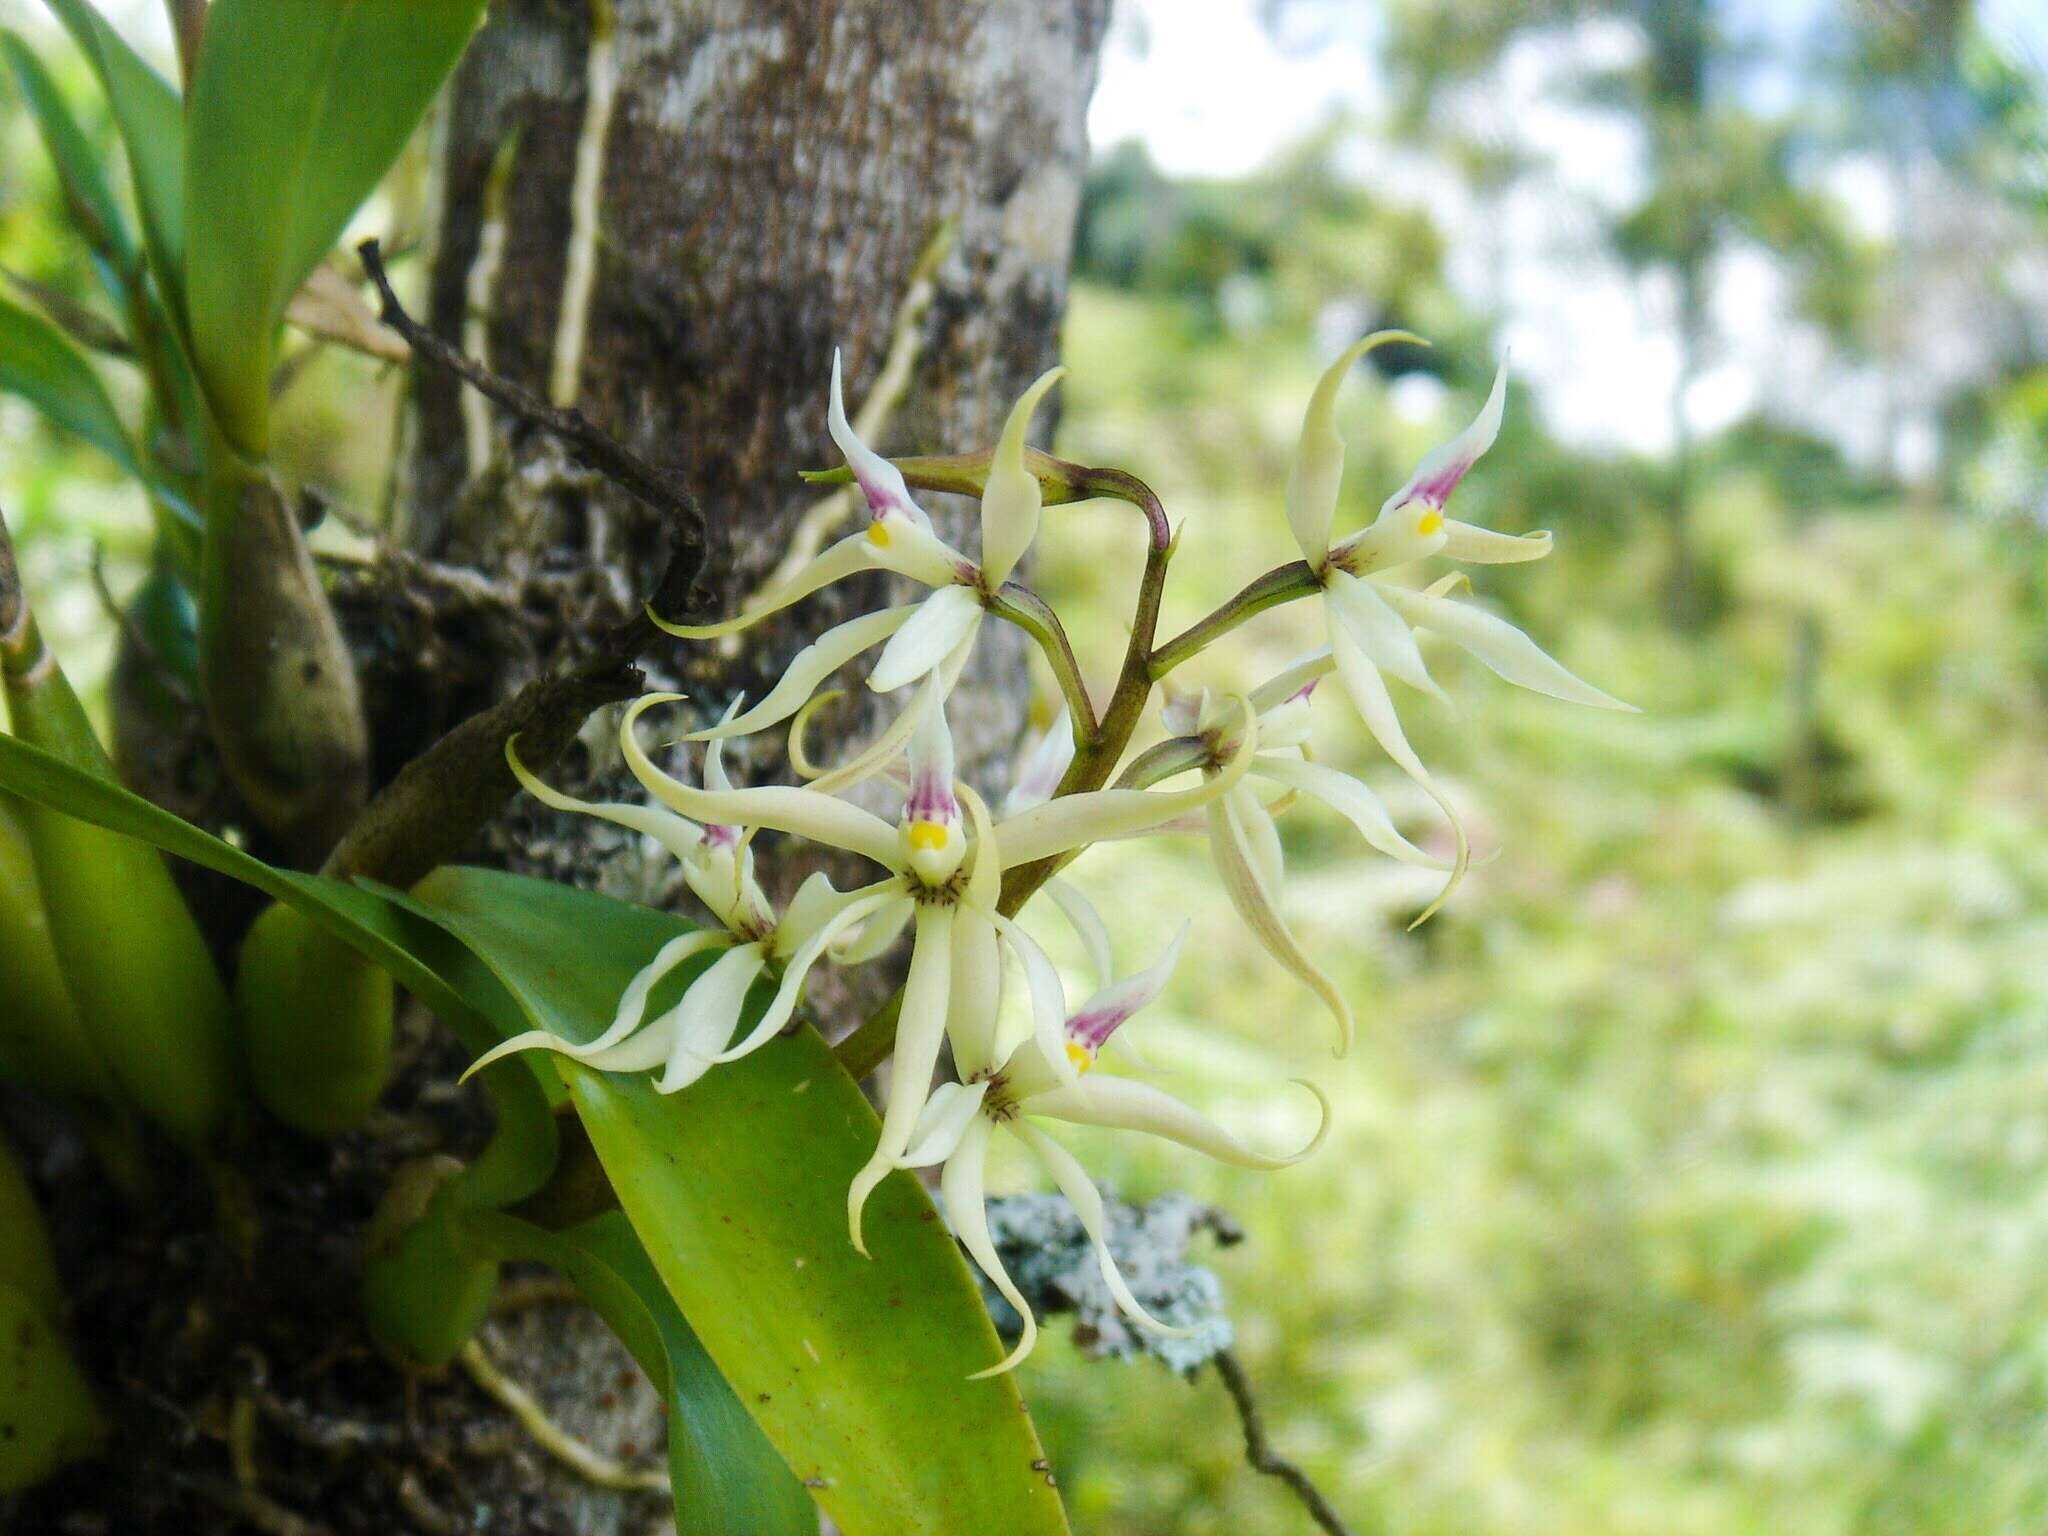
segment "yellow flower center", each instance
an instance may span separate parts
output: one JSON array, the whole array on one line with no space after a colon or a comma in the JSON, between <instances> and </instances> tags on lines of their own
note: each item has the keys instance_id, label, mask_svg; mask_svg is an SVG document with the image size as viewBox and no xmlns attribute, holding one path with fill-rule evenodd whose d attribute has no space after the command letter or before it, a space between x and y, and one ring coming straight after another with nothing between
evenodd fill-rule
<instances>
[{"instance_id":1,"label":"yellow flower center","mask_svg":"<svg viewBox=\"0 0 2048 1536\"><path fill-rule=\"evenodd\" d=\"M1426 537L1434 535L1442 530L1445 520L1441 511L1432 508L1425 511L1417 521L1416 530L1418 535Z\"/></svg>"},{"instance_id":2,"label":"yellow flower center","mask_svg":"<svg viewBox=\"0 0 2048 1536\"><path fill-rule=\"evenodd\" d=\"M1068 1041L1065 1046L1066 1055L1078 1073L1086 1074L1095 1063L1094 1054L1081 1044L1074 1041Z\"/></svg>"},{"instance_id":3,"label":"yellow flower center","mask_svg":"<svg viewBox=\"0 0 2048 1536\"><path fill-rule=\"evenodd\" d=\"M920 851L937 851L945 848L948 838L948 829L942 824L930 821L919 820L911 823L908 829L908 838L911 848Z\"/></svg>"},{"instance_id":4,"label":"yellow flower center","mask_svg":"<svg viewBox=\"0 0 2048 1536\"><path fill-rule=\"evenodd\" d=\"M869 541L879 547L887 547L891 541L891 535L884 521L877 519L871 521L867 535Z\"/></svg>"}]
</instances>

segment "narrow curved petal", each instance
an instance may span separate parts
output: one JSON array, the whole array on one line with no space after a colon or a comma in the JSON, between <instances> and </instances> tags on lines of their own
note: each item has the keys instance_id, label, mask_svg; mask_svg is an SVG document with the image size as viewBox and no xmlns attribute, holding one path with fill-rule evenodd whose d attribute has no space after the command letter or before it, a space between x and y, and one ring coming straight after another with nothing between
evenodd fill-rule
<instances>
[{"instance_id":1,"label":"narrow curved petal","mask_svg":"<svg viewBox=\"0 0 2048 1536\"><path fill-rule=\"evenodd\" d=\"M785 786L766 786L722 792L695 789L665 774L647 758L637 739L636 721L647 709L680 698L673 694L650 694L632 704L621 727L621 748L629 769L650 794L679 813L706 822L783 831L863 855L893 870L898 867L898 839L895 830L872 814L812 789Z\"/></svg>"},{"instance_id":2,"label":"narrow curved petal","mask_svg":"<svg viewBox=\"0 0 2048 1536\"><path fill-rule=\"evenodd\" d=\"M849 1229L854 1248L866 1256L861 1221L867 1197L898 1163L928 1096L949 1012L954 907L930 902L917 909L915 939L896 1032L889 1099L875 1153L850 1184L848 1195Z\"/></svg>"},{"instance_id":3,"label":"narrow curved petal","mask_svg":"<svg viewBox=\"0 0 2048 1536\"><path fill-rule=\"evenodd\" d=\"M851 939L829 954L833 963L842 966L859 965L875 959L893 945L914 912L914 903L906 896L898 895L881 907Z\"/></svg>"},{"instance_id":4,"label":"narrow curved petal","mask_svg":"<svg viewBox=\"0 0 2048 1536\"><path fill-rule=\"evenodd\" d=\"M616 1043L641 1025L649 998L657 985L687 960L706 950L731 943L730 935L713 930L700 930L681 935L665 943L651 962L635 974L620 998L612 1024L601 1034L580 1049L580 1054L595 1053Z\"/></svg>"},{"instance_id":5,"label":"narrow curved petal","mask_svg":"<svg viewBox=\"0 0 2048 1536\"><path fill-rule=\"evenodd\" d=\"M1360 357L1389 341L1407 341L1421 346L1429 343L1407 332L1390 330L1369 334L1345 350L1321 376L1310 399L1287 484L1285 498L1287 518L1304 558L1313 566L1320 563L1328 551L1331 523L1338 499L1346 448L1334 422L1334 405L1340 387Z\"/></svg>"},{"instance_id":6,"label":"narrow curved petal","mask_svg":"<svg viewBox=\"0 0 2048 1536\"><path fill-rule=\"evenodd\" d=\"M971 1083L949 1082L936 1087L927 1102L900 1163L904 1168L921 1168L944 1162L954 1154L968 1129L976 1120L989 1087L986 1079Z\"/></svg>"},{"instance_id":7,"label":"narrow curved petal","mask_svg":"<svg viewBox=\"0 0 2048 1536\"><path fill-rule=\"evenodd\" d=\"M1081 1074L1066 1050L1066 1007L1064 990L1057 971L1040 946L1012 920L994 913L994 924L1024 969L1032 1007L1032 1039L1052 1070L1054 1081L1076 1082Z\"/></svg>"},{"instance_id":8,"label":"narrow curved petal","mask_svg":"<svg viewBox=\"0 0 2048 1536\"><path fill-rule=\"evenodd\" d=\"M1064 1021L1066 1038L1093 1055L1125 1021L1157 999L1167 985L1178 962L1191 925L1185 920L1161 958L1151 967L1100 989Z\"/></svg>"},{"instance_id":9,"label":"narrow curved petal","mask_svg":"<svg viewBox=\"0 0 2048 1536\"><path fill-rule=\"evenodd\" d=\"M1440 512L1460 480L1497 439L1504 413L1507 361L1504 354L1487 399L1472 423L1454 438L1425 456L1407 482L1384 502L1382 515L1411 502L1421 502Z\"/></svg>"},{"instance_id":10,"label":"narrow curved petal","mask_svg":"<svg viewBox=\"0 0 2048 1536\"><path fill-rule=\"evenodd\" d=\"M1240 717L1245 723L1224 767L1200 786L1180 791L1109 789L1061 797L1001 822L997 827L1005 867L1015 867L1095 842L1152 831L1220 797L1242 779L1257 748L1257 723L1246 702L1239 699Z\"/></svg>"},{"instance_id":11,"label":"narrow curved petal","mask_svg":"<svg viewBox=\"0 0 2048 1536\"><path fill-rule=\"evenodd\" d=\"M1042 487L1024 465L1025 438L1031 418L1043 396L1065 375L1066 368L1057 366L1043 373L1021 396L1010 413L993 454L980 505L982 577L992 589L1007 578L1036 537L1042 510Z\"/></svg>"},{"instance_id":12,"label":"narrow curved petal","mask_svg":"<svg viewBox=\"0 0 2048 1536\"><path fill-rule=\"evenodd\" d=\"M763 946L757 943L737 947L718 959L689 989L673 1011L676 1017L675 1038L662 1075L655 1083L657 1093L675 1093L698 1079L714 1064L733 1057L720 1054L740 1022L747 995L767 964Z\"/></svg>"},{"instance_id":13,"label":"narrow curved petal","mask_svg":"<svg viewBox=\"0 0 2048 1536\"><path fill-rule=\"evenodd\" d=\"M1244 849L1252 868L1267 891L1277 893L1285 882L1285 860L1273 814L1260 798L1254 787L1247 782L1224 799L1243 832Z\"/></svg>"},{"instance_id":14,"label":"narrow curved petal","mask_svg":"<svg viewBox=\"0 0 2048 1536\"><path fill-rule=\"evenodd\" d=\"M1063 1145L1022 1119L1011 1128L1027 1145L1070 1203L1094 1249L1103 1278L1119 1310L1141 1326L1167 1336L1185 1337L1196 1330L1169 1325L1152 1316L1138 1301L1115 1262L1107 1238L1107 1217L1100 1193L1082 1165Z\"/></svg>"},{"instance_id":15,"label":"narrow curved petal","mask_svg":"<svg viewBox=\"0 0 2048 1536\"><path fill-rule=\"evenodd\" d=\"M956 787L958 796L966 807L973 832L972 863L964 894L965 904L986 911L993 911L1000 896L1002 864L999 844L985 800L970 786L961 781Z\"/></svg>"},{"instance_id":16,"label":"narrow curved petal","mask_svg":"<svg viewBox=\"0 0 2048 1536\"><path fill-rule=\"evenodd\" d=\"M1331 672L1334 664L1330 648L1323 647L1298 659L1253 691L1250 697L1254 710L1263 716Z\"/></svg>"},{"instance_id":17,"label":"narrow curved petal","mask_svg":"<svg viewBox=\"0 0 2048 1536\"><path fill-rule=\"evenodd\" d=\"M992 914L964 901L956 911L953 938L953 963L947 1032L956 1071L963 1080L974 1078L993 1070L1005 978L999 939Z\"/></svg>"},{"instance_id":18,"label":"narrow curved petal","mask_svg":"<svg viewBox=\"0 0 2048 1536\"><path fill-rule=\"evenodd\" d=\"M1345 818L1371 847L1397 861L1423 868L1448 870L1450 862L1431 856L1400 835L1379 797L1357 780L1325 765L1275 754L1263 754L1253 765L1251 773L1313 798Z\"/></svg>"},{"instance_id":19,"label":"narrow curved petal","mask_svg":"<svg viewBox=\"0 0 2048 1536\"><path fill-rule=\"evenodd\" d=\"M1477 606L1415 592L1389 593L1389 599L1411 622L1454 641L1509 683L1569 702L1634 713L1634 707L1579 679L1544 651L1519 628Z\"/></svg>"},{"instance_id":20,"label":"narrow curved petal","mask_svg":"<svg viewBox=\"0 0 2048 1536\"><path fill-rule=\"evenodd\" d=\"M1448 518L1444 524L1445 540L1442 552L1450 558L1467 563L1492 564L1518 563L1543 559L1552 552L1553 536L1548 530L1540 530L1521 535L1509 535Z\"/></svg>"},{"instance_id":21,"label":"narrow curved petal","mask_svg":"<svg viewBox=\"0 0 2048 1536\"><path fill-rule=\"evenodd\" d=\"M1379 669L1434 697L1443 698L1442 691L1428 673L1409 623L1393 608L1380 586L1340 571L1332 571L1324 600L1334 623L1343 626L1357 646Z\"/></svg>"},{"instance_id":22,"label":"narrow curved petal","mask_svg":"<svg viewBox=\"0 0 2048 1536\"><path fill-rule=\"evenodd\" d=\"M967 586L945 585L930 593L893 632L867 679L869 689L885 693L914 682L935 671L965 641L977 631L984 614L979 593Z\"/></svg>"},{"instance_id":23,"label":"narrow curved petal","mask_svg":"<svg viewBox=\"0 0 2048 1536\"><path fill-rule=\"evenodd\" d=\"M651 837L686 864L703 839L703 829L698 824L659 807L619 802L590 802L557 791L527 770L516 755L517 734L506 741L505 754L508 765L523 789L554 810L590 815Z\"/></svg>"},{"instance_id":24,"label":"narrow curved petal","mask_svg":"<svg viewBox=\"0 0 2048 1536\"><path fill-rule=\"evenodd\" d=\"M947 1161L941 1177L941 1200L954 1235L993 1285L1019 1314L1024 1329L1016 1347L997 1365L972 1374L968 1379L980 1379L1009 1371L1028 1357L1035 1345L1038 1324L1029 1305L1005 1269L988 1230L984 1200L986 1151L995 1126L986 1116L977 1116L969 1125L952 1156Z\"/></svg>"},{"instance_id":25,"label":"narrow curved petal","mask_svg":"<svg viewBox=\"0 0 2048 1536\"><path fill-rule=\"evenodd\" d=\"M895 899L893 891L885 891L850 903L825 922L796 950L784 967L775 995L751 1030L738 1043L725 1048L731 1032L730 1028L713 1048L712 1063L736 1061L767 1043L786 1026L794 1011L810 971L836 938Z\"/></svg>"},{"instance_id":26,"label":"narrow curved petal","mask_svg":"<svg viewBox=\"0 0 2048 1536\"><path fill-rule=\"evenodd\" d=\"M705 640L739 632L837 581L873 567L869 541L864 534L853 534L833 543L797 571L786 583L758 597L754 604L732 618L706 625L689 625L670 622L648 610L648 618L665 632L687 640Z\"/></svg>"},{"instance_id":27,"label":"narrow curved petal","mask_svg":"<svg viewBox=\"0 0 2048 1536\"><path fill-rule=\"evenodd\" d=\"M1310 1083L1297 1079L1317 1098L1322 1118L1311 1140L1298 1151L1287 1155L1265 1155L1249 1149L1208 1118L1175 1097L1138 1080L1095 1073L1074 1086L1057 1088L1029 1099L1025 1107L1030 1116L1046 1115L1072 1123L1138 1131L1180 1144L1222 1162L1263 1170L1281 1169L1307 1157L1321 1144L1331 1122L1328 1099Z\"/></svg>"},{"instance_id":28,"label":"narrow curved petal","mask_svg":"<svg viewBox=\"0 0 2048 1536\"><path fill-rule=\"evenodd\" d=\"M1049 800L1074 760L1075 745L1070 716L1063 704L1057 716L1045 730L1034 737L1017 759L1011 785L1002 803L1003 815L1011 815Z\"/></svg>"},{"instance_id":29,"label":"narrow curved petal","mask_svg":"<svg viewBox=\"0 0 2048 1536\"><path fill-rule=\"evenodd\" d=\"M916 726L922 704L921 695L902 711L864 748L839 765L813 774L811 787L818 792L837 794L886 770L904 750ZM950 695L972 651L972 634L935 670L927 675L922 686L942 700Z\"/></svg>"},{"instance_id":30,"label":"narrow curved petal","mask_svg":"<svg viewBox=\"0 0 2048 1536\"><path fill-rule=\"evenodd\" d=\"M1084 892L1065 879L1055 877L1047 881L1043 889L1065 917L1087 952L1093 974L1093 984L1098 989L1108 986L1114 978L1112 945L1106 923Z\"/></svg>"},{"instance_id":31,"label":"narrow curved petal","mask_svg":"<svg viewBox=\"0 0 2048 1536\"><path fill-rule=\"evenodd\" d=\"M929 528L929 516L914 502L900 469L870 448L857 434L846 414L843 397L840 353L835 347L832 364L827 429L844 456L873 518L881 518L896 514L908 516Z\"/></svg>"},{"instance_id":32,"label":"narrow curved petal","mask_svg":"<svg viewBox=\"0 0 2048 1536\"><path fill-rule=\"evenodd\" d=\"M684 741L715 741L758 731L778 723L796 713L823 682L858 655L901 631L919 610L918 605L905 605L864 615L830 629L794 656L779 681L757 705L712 727L684 735ZM713 783L707 764L706 787L723 787Z\"/></svg>"},{"instance_id":33,"label":"narrow curved petal","mask_svg":"<svg viewBox=\"0 0 2048 1536\"><path fill-rule=\"evenodd\" d=\"M1426 910L1414 921L1418 924L1434 914L1460 884L1470 859L1469 843L1463 824L1449 800L1408 743L1383 680L1371 662L1357 649L1341 626L1331 624L1332 653L1341 683L1371 734L1392 760L1432 797L1443 812L1454 834L1455 846L1453 865L1445 886Z\"/></svg>"},{"instance_id":34,"label":"narrow curved petal","mask_svg":"<svg viewBox=\"0 0 2048 1536\"><path fill-rule=\"evenodd\" d=\"M1349 1003L1325 973L1310 959L1277 908L1272 891L1257 870L1251 843L1236 806L1224 799L1209 808L1212 855L1226 894L1250 933L1278 963L1322 999L1338 1025L1338 1056L1349 1051L1356 1030Z\"/></svg>"}]
</instances>

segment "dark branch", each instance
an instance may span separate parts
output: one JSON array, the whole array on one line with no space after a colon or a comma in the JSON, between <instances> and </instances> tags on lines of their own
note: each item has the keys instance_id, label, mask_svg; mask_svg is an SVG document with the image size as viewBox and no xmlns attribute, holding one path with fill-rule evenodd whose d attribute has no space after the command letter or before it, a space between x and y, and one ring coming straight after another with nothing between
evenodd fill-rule
<instances>
[{"instance_id":1,"label":"dark branch","mask_svg":"<svg viewBox=\"0 0 2048 1536\"><path fill-rule=\"evenodd\" d=\"M1275 1453L1267 1437L1262 1416L1244 1367L1232 1352L1226 1349L1214 1356L1214 1364L1235 1406L1243 1427L1247 1461L1255 1470L1283 1481L1303 1504L1319 1528L1331 1536L1352 1536L1350 1529L1314 1483L1297 1465Z\"/></svg>"},{"instance_id":2,"label":"dark branch","mask_svg":"<svg viewBox=\"0 0 2048 1536\"><path fill-rule=\"evenodd\" d=\"M583 462L673 524L679 554L694 554L695 561L684 570L682 586L692 589L705 557L708 527L700 504L675 471L642 459L576 409L556 407L524 387L493 373L414 320L404 309L389 283L378 240L370 239L358 247L365 270L380 294L380 322L406 339L417 356L447 370L516 417L559 438ZM658 610L670 614L695 611L695 605L677 603ZM667 578L656 602L674 598Z\"/></svg>"}]
</instances>

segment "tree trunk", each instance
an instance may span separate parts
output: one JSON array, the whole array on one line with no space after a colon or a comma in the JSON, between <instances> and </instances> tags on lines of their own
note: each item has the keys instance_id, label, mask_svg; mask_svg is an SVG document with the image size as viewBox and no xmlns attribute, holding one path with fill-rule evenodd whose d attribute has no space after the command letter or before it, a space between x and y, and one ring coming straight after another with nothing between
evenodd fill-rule
<instances>
[{"instance_id":1,"label":"tree trunk","mask_svg":"<svg viewBox=\"0 0 2048 1536\"><path fill-rule=\"evenodd\" d=\"M644 454L679 467L712 521L704 609L726 614L773 569L815 496L795 471L837 462L823 426L832 348L843 348L850 409L876 380L917 259L943 221L956 221L901 408L878 444L885 451L960 450L991 444L1010 401L1054 357L1084 155L1083 119L1109 0L784 0L498 0L437 118L424 319L507 375L574 403ZM120 1424L113 1455L28 1495L0 1526L25 1532L636 1532L662 1528L661 1498L599 1490L545 1455L460 1373L411 1381L370 1351L353 1307L364 1221L398 1164L434 1152L471 1153L487 1128L443 1037L416 1018L400 1048L405 1065L372 1126L328 1145L267 1129L251 1157L249 1251L222 1253L206 1193L165 1159L165 1197L147 1213L119 1208L49 1122L25 1125L70 1274L83 1274L75 1330ZM405 577L359 578L336 595L362 664L380 781L452 724L515 688L561 650L637 607L664 565L670 534L652 514L438 373L416 377L395 501ZM630 1460L657 1462L666 1436L649 1389L591 1314L553 1300L494 1319L483 1336L489 1356L571 1432ZM675 881L611 828L546 812L523 797L490 832L478 857L643 899L673 900ZM686 692L699 718L763 687L805 637L875 597L875 589L827 594L733 647L676 645L647 659L652 682ZM993 790L1020 723L1026 675L1021 645L996 627L954 711L965 763ZM610 712L548 776L572 793L620 792ZM972 507L932 505L948 536L973 548ZM857 737L870 720L851 708L827 725ZM778 771L764 753L735 776Z\"/></svg>"}]
</instances>

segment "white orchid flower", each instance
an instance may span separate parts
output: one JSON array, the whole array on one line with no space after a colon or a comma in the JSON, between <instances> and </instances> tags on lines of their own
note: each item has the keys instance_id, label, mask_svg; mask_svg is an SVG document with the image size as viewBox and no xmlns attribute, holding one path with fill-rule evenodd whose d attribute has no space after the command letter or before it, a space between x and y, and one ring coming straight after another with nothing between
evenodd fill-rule
<instances>
[{"instance_id":1,"label":"white orchid flower","mask_svg":"<svg viewBox=\"0 0 2048 1536\"><path fill-rule=\"evenodd\" d=\"M1135 976L1107 982L1077 1011L1066 1017L1051 1054L1035 1032L999 1054L973 1043L980 1031L956 1032L953 1046L961 1080L942 1085L925 1101L899 1167L943 1165L940 1195L955 1236L1023 1320L1023 1335L1009 1355L976 1378L1010 1371L1032 1352L1038 1331L1033 1311L1005 1269L987 1228L984 1177L988 1145L999 1130L1020 1139L1067 1198L1093 1244L1105 1282L1119 1309L1142 1326L1166 1333L1178 1332L1150 1316L1131 1292L1110 1251L1102 1196L1079 1162L1034 1122L1043 1119L1143 1131L1243 1167L1275 1169L1303 1159L1319 1145L1330 1122L1328 1101L1308 1083L1323 1113L1309 1144L1287 1156L1269 1156L1249 1150L1196 1110L1159 1089L1136 1080L1092 1073L1098 1054L1118 1027L1161 994L1187 937L1185 926L1156 964Z\"/></svg>"},{"instance_id":2,"label":"white orchid flower","mask_svg":"<svg viewBox=\"0 0 2048 1536\"><path fill-rule=\"evenodd\" d=\"M855 895L837 892L822 872L809 878L779 918L756 880L747 835L733 822L697 822L658 806L584 801L555 790L528 772L508 741L507 760L523 787L551 808L596 816L653 838L677 857L692 889L725 927L682 934L665 945L628 984L609 1027L589 1042L578 1043L538 1029L508 1039L473 1062L469 1074L512 1053L537 1048L563 1053L598 1071L658 1071L657 1092L674 1093L694 1082L715 1064L735 1059L771 1039L792 1015L810 970L852 923L844 914L857 904ZM717 955L670 1008L649 1022L645 1016L655 989L684 964L708 953ZM765 975L778 979L774 999L740 1048L727 1050L754 984ZM721 744L714 742L705 754L705 793L735 793L721 763Z\"/></svg>"},{"instance_id":3,"label":"white orchid flower","mask_svg":"<svg viewBox=\"0 0 2048 1536\"><path fill-rule=\"evenodd\" d=\"M1322 587L1330 647L1323 670L1334 668L1368 729L1389 757L1433 797L1449 820L1456 839L1453 886L1470 859L1463 823L1405 737L1384 679L1387 673L1424 692L1442 697L1423 662L1413 631L1423 627L1454 641L1509 682L1568 701L1626 711L1627 705L1576 677L1512 625L1476 607L1447 599L1444 586L1420 594L1373 578L1440 553L1467 563L1509 563L1543 558L1553 547L1548 531L1512 537L1446 518L1444 509L1455 487L1497 438L1503 417L1507 366L1504 358L1482 410L1465 430L1426 456L1406 482L1385 501L1371 526L1333 546L1330 537L1346 452L1334 422L1334 398L1357 359L1389 341L1421 342L1406 331L1383 331L1366 336L1343 353L1322 376L1310 400L1286 492L1287 517L1304 559Z\"/></svg>"},{"instance_id":4,"label":"white orchid flower","mask_svg":"<svg viewBox=\"0 0 2048 1536\"><path fill-rule=\"evenodd\" d=\"M973 562L939 538L927 513L914 500L900 470L860 440L844 410L839 354L834 352L828 422L832 437L845 456L871 515L867 528L832 545L743 614L719 623L694 627L654 619L667 632L689 639L711 638L746 628L831 583L865 569L883 568L934 589L921 600L860 616L825 632L793 658L780 680L755 707L684 739L712 739L761 731L794 715L822 682L868 650L882 646L868 678L868 687L884 693L941 673L949 691L974 644L989 602L1027 550L1038 528L1043 492L1024 464L1024 442L1032 414L1066 369L1057 366L1040 376L1014 405L995 449L981 501L982 559Z\"/></svg>"},{"instance_id":5,"label":"white orchid flower","mask_svg":"<svg viewBox=\"0 0 2048 1536\"><path fill-rule=\"evenodd\" d=\"M1225 891L1247 928L1268 953L1323 1001L1339 1028L1338 1055L1347 1053L1355 1034L1355 1018L1342 992L1309 956L1279 910L1278 899L1284 876L1284 856L1275 822L1275 811L1299 797L1318 802L1346 820L1371 847L1403 863L1456 873L1452 863L1426 854L1400 834L1380 798L1360 781L1308 758L1309 704L1315 680L1299 684L1286 675L1249 696L1258 721L1258 747L1249 764L1247 780L1207 805L1204 820L1213 858ZM1229 727L1232 706L1219 705L1205 689L1190 693L1169 693L1161 717L1171 735L1207 736ZM1284 792L1270 805L1251 780L1262 779ZM1433 912L1451 890L1448 883L1424 916Z\"/></svg>"},{"instance_id":6,"label":"white orchid flower","mask_svg":"<svg viewBox=\"0 0 2048 1536\"><path fill-rule=\"evenodd\" d=\"M1034 1030L1062 1076L1076 1075L1058 1048L1061 1014L1056 970L1035 942L996 908L1003 870L1109 838L1132 835L1199 808L1241 779L1256 743L1255 725L1230 748L1231 760L1213 780L1195 789L1177 792L1107 790L1063 797L994 823L979 795L955 780L955 756L941 693L928 687L920 693L908 752L909 784L897 825L815 788L768 786L722 791L694 788L661 772L641 750L635 727L640 714L678 695L649 694L628 709L621 735L627 765L654 798L686 818L790 833L865 857L888 872L881 880L849 893L812 939L822 950L857 922L892 924L911 914L913 946L896 1033L891 1091L875 1153L849 1188L849 1225L856 1248L865 1253L860 1220L867 1197L907 1151L945 1039L956 974L980 996L1005 945L1019 958L1032 989ZM766 1039L760 1029L714 1060L732 1059Z\"/></svg>"}]
</instances>

